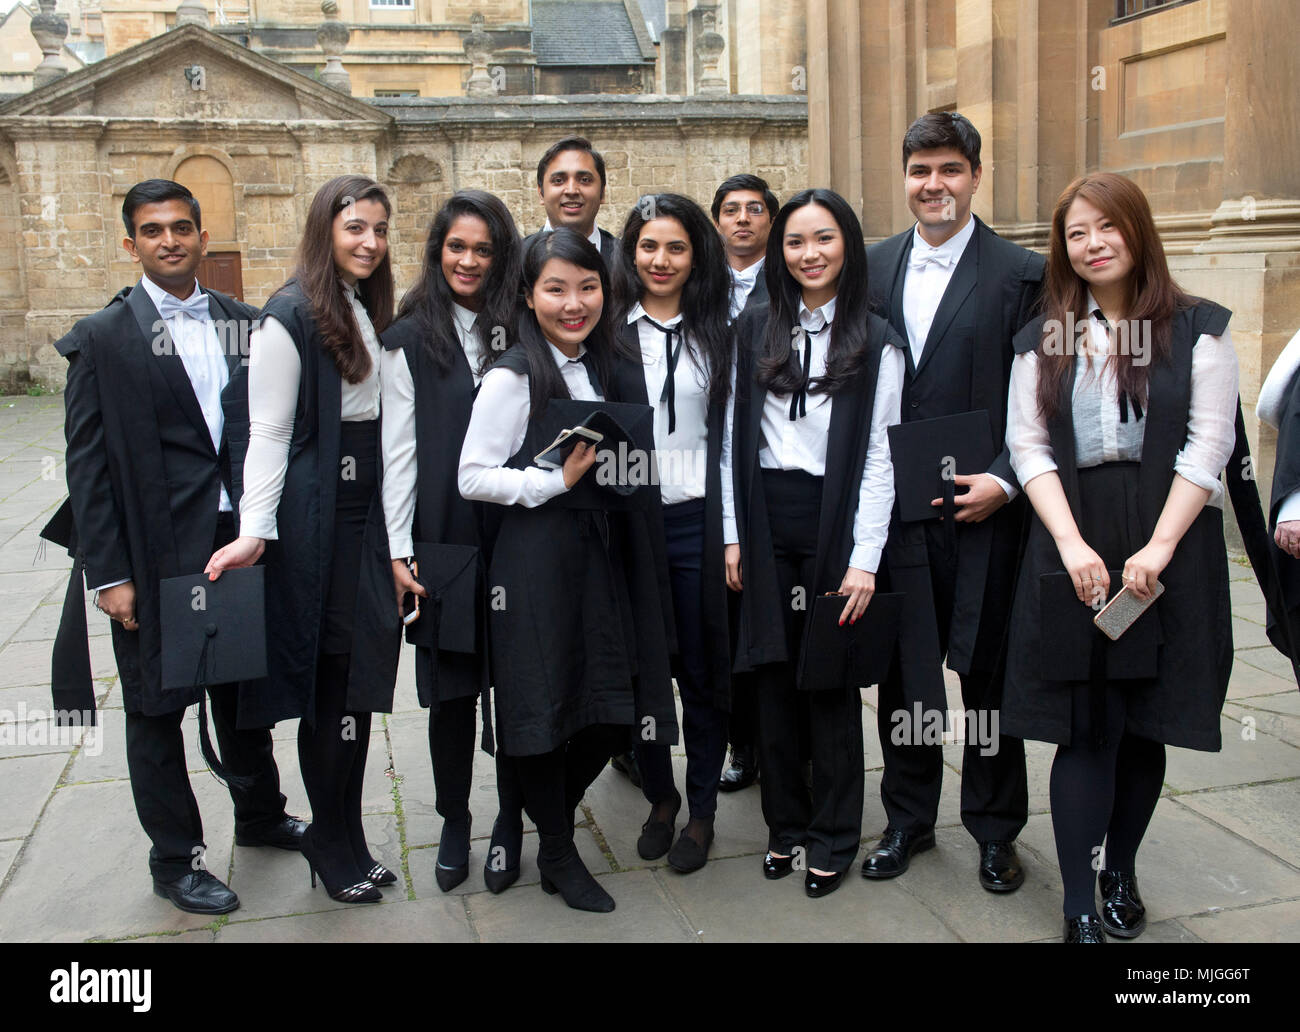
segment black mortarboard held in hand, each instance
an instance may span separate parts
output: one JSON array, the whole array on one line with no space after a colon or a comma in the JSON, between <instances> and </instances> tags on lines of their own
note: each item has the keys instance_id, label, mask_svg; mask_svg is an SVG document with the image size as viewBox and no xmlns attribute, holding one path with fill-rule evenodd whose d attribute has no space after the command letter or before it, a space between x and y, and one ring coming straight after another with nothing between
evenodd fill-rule
<instances>
[{"instance_id":1,"label":"black mortarboard held in hand","mask_svg":"<svg viewBox=\"0 0 1300 1032\"><path fill-rule=\"evenodd\" d=\"M864 613L852 624L838 622L848 600L848 595L820 595L813 598L807 616L808 624L801 653L798 686L807 691L834 690L850 685L861 687L882 683L888 675L901 621L904 596L900 593L874 594Z\"/></svg>"},{"instance_id":2,"label":"black mortarboard held in hand","mask_svg":"<svg viewBox=\"0 0 1300 1032\"><path fill-rule=\"evenodd\" d=\"M596 445L597 464L569 491L558 496L554 503L568 508L621 510L639 509L650 503L647 488L652 486L654 460L653 410L650 406L621 402L556 399L549 401L539 422L544 436L552 441L561 430L583 425L602 434L604 438Z\"/></svg>"},{"instance_id":3,"label":"black mortarboard held in hand","mask_svg":"<svg viewBox=\"0 0 1300 1032\"><path fill-rule=\"evenodd\" d=\"M164 691L261 679L267 675L264 567L255 566L225 571L215 582L202 573L161 580L160 585L160 610L162 686ZM236 787L245 787L248 780L227 772L209 738L205 691L199 693L200 748L214 774Z\"/></svg>"},{"instance_id":4,"label":"black mortarboard held in hand","mask_svg":"<svg viewBox=\"0 0 1300 1032\"><path fill-rule=\"evenodd\" d=\"M996 456L987 410L976 411L893 425L888 431L900 518L905 522L916 522L943 517L950 544L955 543L955 475L970 475L985 472ZM937 509L931 503L936 498L943 498L943 506Z\"/></svg>"},{"instance_id":5,"label":"black mortarboard held in hand","mask_svg":"<svg viewBox=\"0 0 1300 1032\"><path fill-rule=\"evenodd\" d=\"M420 616L406 628L406 641L411 644L473 655L477 651L480 595L478 590L480 559L479 548L468 545L417 542L414 546L418 582L428 591L428 597L422 600Z\"/></svg>"}]
</instances>

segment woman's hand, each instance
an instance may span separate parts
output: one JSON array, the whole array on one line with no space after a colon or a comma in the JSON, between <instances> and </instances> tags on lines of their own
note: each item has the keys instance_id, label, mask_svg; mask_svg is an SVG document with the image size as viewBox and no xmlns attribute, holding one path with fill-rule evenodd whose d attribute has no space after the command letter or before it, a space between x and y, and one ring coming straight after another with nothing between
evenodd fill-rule
<instances>
[{"instance_id":1,"label":"woman's hand","mask_svg":"<svg viewBox=\"0 0 1300 1032\"><path fill-rule=\"evenodd\" d=\"M1095 551L1086 544L1080 536L1070 542L1059 546L1058 550L1063 563L1073 582L1077 596L1081 602L1099 609L1105 602L1109 592L1109 574L1104 563Z\"/></svg>"},{"instance_id":2,"label":"woman's hand","mask_svg":"<svg viewBox=\"0 0 1300 1032\"><path fill-rule=\"evenodd\" d=\"M1170 546L1157 543L1153 540L1126 561L1123 568L1124 582L1140 600L1147 600L1153 596L1159 576L1172 558L1173 550Z\"/></svg>"},{"instance_id":3,"label":"woman's hand","mask_svg":"<svg viewBox=\"0 0 1300 1032\"><path fill-rule=\"evenodd\" d=\"M253 566L264 552L265 540L256 537L242 536L213 554L204 570L211 581L216 581L224 570Z\"/></svg>"},{"instance_id":4,"label":"woman's hand","mask_svg":"<svg viewBox=\"0 0 1300 1032\"><path fill-rule=\"evenodd\" d=\"M740 592L743 588L741 572L741 552L739 544L729 544L725 546L724 553L727 587L734 592Z\"/></svg>"},{"instance_id":5,"label":"woman's hand","mask_svg":"<svg viewBox=\"0 0 1300 1032\"><path fill-rule=\"evenodd\" d=\"M427 589L416 579L418 568L408 568L406 560L402 559L395 559L391 562L398 612L402 616L402 605L405 594L410 593L420 597L428 597Z\"/></svg>"},{"instance_id":6,"label":"woman's hand","mask_svg":"<svg viewBox=\"0 0 1300 1032\"><path fill-rule=\"evenodd\" d=\"M596 458L596 450L594 446L585 442L578 442L563 464L563 476L566 489L572 489L591 467L594 463Z\"/></svg>"},{"instance_id":7,"label":"woman's hand","mask_svg":"<svg viewBox=\"0 0 1300 1032\"><path fill-rule=\"evenodd\" d=\"M843 626L846 620L852 625L863 614L874 594L875 588L875 575L849 566L838 590L838 594L850 596L839 620L839 625Z\"/></svg>"}]
</instances>

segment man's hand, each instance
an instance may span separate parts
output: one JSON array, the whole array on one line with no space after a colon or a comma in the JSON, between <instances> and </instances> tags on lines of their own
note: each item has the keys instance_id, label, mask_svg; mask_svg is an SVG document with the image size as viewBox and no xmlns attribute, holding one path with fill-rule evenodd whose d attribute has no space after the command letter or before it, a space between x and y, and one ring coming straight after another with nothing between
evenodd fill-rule
<instances>
[{"instance_id":1,"label":"man's hand","mask_svg":"<svg viewBox=\"0 0 1300 1032\"><path fill-rule=\"evenodd\" d=\"M724 556L727 588L735 592L740 592L743 587L741 573L741 552L739 544L727 544L724 549Z\"/></svg>"},{"instance_id":2,"label":"man's hand","mask_svg":"<svg viewBox=\"0 0 1300 1032\"><path fill-rule=\"evenodd\" d=\"M986 473L969 475L954 474L953 481L956 487L968 487L967 492L955 494L954 501L956 512L955 518L957 522L980 522L992 515L1008 501L1008 496L1002 487L994 477ZM932 500L932 506L942 506L943 498Z\"/></svg>"},{"instance_id":3,"label":"man's hand","mask_svg":"<svg viewBox=\"0 0 1300 1032\"><path fill-rule=\"evenodd\" d=\"M129 580L122 584L99 591L96 603L99 609L105 613L113 620L121 623L126 631L138 631L139 626L136 620L135 605L136 594L133 582Z\"/></svg>"},{"instance_id":4,"label":"man's hand","mask_svg":"<svg viewBox=\"0 0 1300 1032\"><path fill-rule=\"evenodd\" d=\"M204 571L211 581L216 581L224 570L253 566L261 556L265 547L265 541L261 538L241 536L212 555Z\"/></svg>"},{"instance_id":5,"label":"man's hand","mask_svg":"<svg viewBox=\"0 0 1300 1032\"><path fill-rule=\"evenodd\" d=\"M1275 541L1280 549L1295 558L1300 558L1300 520L1281 522L1277 525L1275 532Z\"/></svg>"},{"instance_id":6,"label":"man's hand","mask_svg":"<svg viewBox=\"0 0 1300 1032\"><path fill-rule=\"evenodd\" d=\"M405 593L412 593L420 597L427 597L428 593L426 588L420 584L416 577L419 569L413 570L408 567L404 559L395 559L391 562L397 605L401 616L402 603Z\"/></svg>"}]
</instances>

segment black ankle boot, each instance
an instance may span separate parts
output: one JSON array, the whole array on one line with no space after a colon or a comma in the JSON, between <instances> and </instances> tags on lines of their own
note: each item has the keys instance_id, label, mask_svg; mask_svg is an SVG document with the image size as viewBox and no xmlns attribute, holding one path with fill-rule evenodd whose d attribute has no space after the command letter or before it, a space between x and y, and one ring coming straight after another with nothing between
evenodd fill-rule
<instances>
[{"instance_id":1,"label":"black ankle boot","mask_svg":"<svg viewBox=\"0 0 1300 1032\"><path fill-rule=\"evenodd\" d=\"M519 878L522 847L522 814L516 813L511 815L499 814L494 824L487 859L484 866L484 880L487 888L496 895L503 892Z\"/></svg>"},{"instance_id":2,"label":"black ankle boot","mask_svg":"<svg viewBox=\"0 0 1300 1032\"><path fill-rule=\"evenodd\" d=\"M467 813L463 818L453 821L444 819L435 868L435 879L441 891L447 892L464 882L468 876L468 856L470 848L471 830L471 818Z\"/></svg>"},{"instance_id":3,"label":"black ankle boot","mask_svg":"<svg viewBox=\"0 0 1300 1032\"><path fill-rule=\"evenodd\" d=\"M570 836L543 836L538 860L542 889L549 894L559 893L570 908L597 913L609 913L615 909L615 901L600 886L585 866Z\"/></svg>"}]
</instances>

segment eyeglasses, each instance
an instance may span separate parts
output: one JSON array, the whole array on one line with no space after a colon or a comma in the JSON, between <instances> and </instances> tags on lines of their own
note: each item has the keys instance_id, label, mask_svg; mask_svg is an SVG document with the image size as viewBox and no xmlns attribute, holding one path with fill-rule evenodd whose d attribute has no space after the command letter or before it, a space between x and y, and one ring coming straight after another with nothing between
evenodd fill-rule
<instances>
[{"instance_id":1,"label":"eyeglasses","mask_svg":"<svg viewBox=\"0 0 1300 1032\"><path fill-rule=\"evenodd\" d=\"M743 206L745 210L750 216L757 217L763 216L766 212L766 208L761 202L753 202ZM721 214L734 217L740 213L742 206L739 204L725 204L720 210Z\"/></svg>"}]
</instances>

